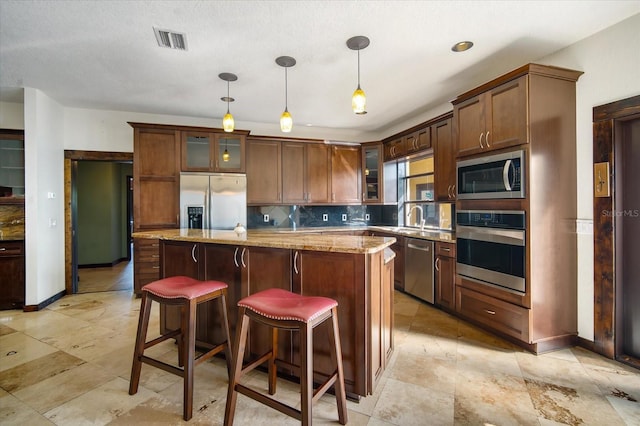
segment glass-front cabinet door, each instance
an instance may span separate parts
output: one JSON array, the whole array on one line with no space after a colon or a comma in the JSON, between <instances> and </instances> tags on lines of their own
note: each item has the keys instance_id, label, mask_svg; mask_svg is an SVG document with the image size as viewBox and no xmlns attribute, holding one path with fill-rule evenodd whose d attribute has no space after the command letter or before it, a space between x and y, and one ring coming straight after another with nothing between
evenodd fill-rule
<instances>
[{"instance_id":1,"label":"glass-front cabinet door","mask_svg":"<svg viewBox=\"0 0 640 426\"><path fill-rule=\"evenodd\" d=\"M182 131L182 171L223 172L245 172L244 158L245 152L245 136L231 133L217 133L190 131Z\"/></svg>"},{"instance_id":2,"label":"glass-front cabinet door","mask_svg":"<svg viewBox=\"0 0 640 426\"><path fill-rule=\"evenodd\" d=\"M245 153L245 138L243 135L227 134L215 134L215 165L216 171L223 172L245 172L245 167L244 161Z\"/></svg>"},{"instance_id":3,"label":"glass-front cabinet door","mask_svg":"<svg viewBox=\"0 0 640 426\"><path fill-rule=\"evenodd\" d=\"M376 143L366 144L362 144L362 168L363 174L362 178L363 186L363 202L368 203L378 203L382 202L381 196L383 188L382 187L382 144L377 142Z\"/></svg>"}]
</instances>

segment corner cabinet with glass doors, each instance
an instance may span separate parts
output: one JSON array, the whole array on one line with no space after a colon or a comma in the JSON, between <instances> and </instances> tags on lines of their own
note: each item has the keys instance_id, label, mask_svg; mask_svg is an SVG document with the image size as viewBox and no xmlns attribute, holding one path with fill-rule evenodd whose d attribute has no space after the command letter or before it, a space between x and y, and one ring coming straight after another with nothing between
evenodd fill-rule
<instances>
[{"instance_id":1,"label":"corner cabinet with glass doors","mask_svg":"<svg viewBox=\"0 0 640 426\"><path fill-rule=\"evenodd\" d=\"M181 171L220 172L245 173L245 139L248 132L237 131L230 133L219 133L203 131L181 131L182 145L182 152Z\"/></svg>"},{"instance_id":2,"label":"corner cabinet with glass doors","mask_svg":"<svg viewBox=\"0 0 640 426\"><path fill-rule=\"evenodd\" d=\"M382 142L368 142L361 145L361 159L362 163L361 168L362 174L361 178L362 186L362 202L366 204L385 204L396 203L398 198L397 193L397 168L395 162L384 163L384 147Z\"/></svg>"}]
</instances>

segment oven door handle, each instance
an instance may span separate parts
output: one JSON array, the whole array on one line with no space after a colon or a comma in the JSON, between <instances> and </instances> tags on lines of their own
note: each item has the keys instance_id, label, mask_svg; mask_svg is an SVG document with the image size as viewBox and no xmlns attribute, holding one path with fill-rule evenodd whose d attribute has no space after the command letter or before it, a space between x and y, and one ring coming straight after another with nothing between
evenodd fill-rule
<instances>
[{"instance_id":1,"label":"oven door handle","mask_svg":"<svg viewBox=\"0 0 640 426\"><path fill-rule=\"evenodd\" d=\"M471 240L475 240L498 243L521 246L525 246L525 231L523 230L502 229L478 227L462 226L458 225L456 228L456 238Z\"/></svg>"},{"instance_id":2,"label":"oven door handle","mask_svg":"<svg viewBox=\"0 0 640 426\"><path fill-rule=\"evenodd\" d=\"M507 159L509 160L506 160L503 169L503 183L505 188L508 192L512 191L512 186L510 181L509 176L510 169L514 167L511 159Z\"/></svg>"}]
</instances>

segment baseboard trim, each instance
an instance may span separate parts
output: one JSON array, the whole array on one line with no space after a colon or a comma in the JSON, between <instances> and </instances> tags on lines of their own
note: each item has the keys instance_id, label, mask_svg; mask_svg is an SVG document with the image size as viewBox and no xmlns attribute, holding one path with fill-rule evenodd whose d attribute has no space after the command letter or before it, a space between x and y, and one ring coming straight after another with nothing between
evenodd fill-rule
<instances>
[{"instance_id":1,"label":"baseboard trim","mask_svg":"<svg viewBox=\"0 0 640 426\"><path fill-rule=\"evenodd\" d=\"M40 303L36 305L26 305L23 307L23 311L26 312L31 312L38 311L43 309L52 303L60 299L67 294L65 290L62 291Z\"/></svg>"},{"instance_id":2,"label":"baseboard trim","mask_svg":"<svg viewBox=\"0 0 640 426\"><path fill-rule=\"evenodd\" d=\"M88 264L82 265L78 265L78 269L103 268L106 267L112 267L124 261L129 261L130 259L131 258L124 257L109 263Z\"/></svg>"},{"instance_id":3,"label":"baseboard trim","mask_svg":"<svg viewBox=\"0 0 640 426\"><path fill-rule=\"evenodd\" d=\"M576 336L576 345L585 349L589 350L593 352L598 353L598 351L596 351L595 342L585 339L579 336Z\"/></svg>"}]
</instances>

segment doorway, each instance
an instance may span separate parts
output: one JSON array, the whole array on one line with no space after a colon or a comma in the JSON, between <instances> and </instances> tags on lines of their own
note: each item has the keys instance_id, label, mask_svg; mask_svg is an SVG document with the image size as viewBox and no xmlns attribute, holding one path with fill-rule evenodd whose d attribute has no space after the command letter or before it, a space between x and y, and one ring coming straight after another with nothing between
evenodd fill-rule
<instances>
[{"instance_id":1,"label":"doorway","mask_svg":"<svg viewBox=\"0 0 640 426\"><path fill-rule=\"evenodd\" d=\"M640 179L640 96L631 98L594 108L594 164L604 164L609 166L609 184L606 179L594 184L603 183L610 190L594 198L594 341L596 352L640 368L640 265L637 261L640 257L640 188L637 184Z\"/></svg>"},{"instance_id":2,"label":"doorway","mask_svg":"<svg viewBox=\"0 0 640 426\"><path fill-rule=\"evenodd\" d=\"M68 293L133 289L131 234L132 205L131 184L133 153L124 153L85 151L65 151L65 273L65 288ZM78 240L82 231L85 240ZM81 203L85 208L78 208Z\"/></svg>"}]
</instances>

